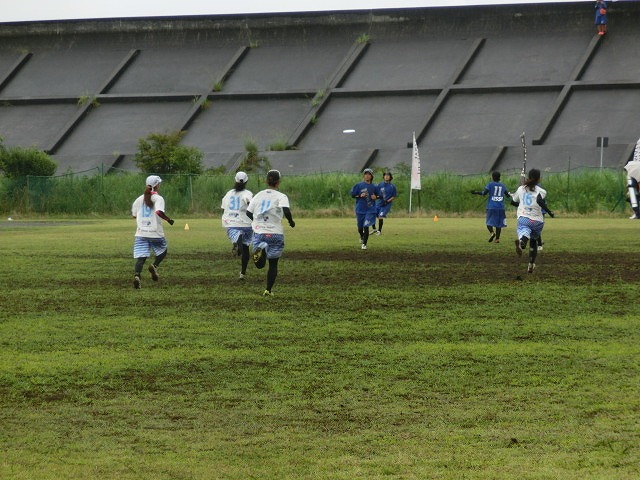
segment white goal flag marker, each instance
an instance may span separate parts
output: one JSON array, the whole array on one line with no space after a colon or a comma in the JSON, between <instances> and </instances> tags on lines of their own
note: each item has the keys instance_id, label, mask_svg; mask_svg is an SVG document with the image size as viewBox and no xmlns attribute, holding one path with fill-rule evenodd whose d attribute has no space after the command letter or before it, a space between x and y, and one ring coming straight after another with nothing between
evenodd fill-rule
<instances>
[{"instance_id":1,"label":"white goal flag marker","mask_svg":"<svg viewBox=\"0 0 640 480\"><path fill-rule=\"evenodd\" d=\"M412 153L411 176L411 189L421 190L420 164L420 160L418 148L416 140L415 132L413 132L413 148Z\"/></svg>"},{"instance_id":2,"label":"white goal flag marker","mask_svg":"<svg viewBox=\"0 0 640 480\"><path fill-rule=\"evenodd\" d=\"M413 211L412 210L412 194L413 190L421 190L420 158L417 144L416 139L415 132L413 132L413 147L412 151L411 174L410 189L409 208L409 212Z\"/></svg>"}]
</instances>

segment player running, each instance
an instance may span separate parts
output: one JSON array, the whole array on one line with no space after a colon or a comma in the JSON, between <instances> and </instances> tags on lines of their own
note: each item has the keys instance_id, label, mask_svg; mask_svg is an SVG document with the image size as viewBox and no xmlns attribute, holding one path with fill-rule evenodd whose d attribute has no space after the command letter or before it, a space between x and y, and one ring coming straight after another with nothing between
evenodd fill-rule
<instances>
[{"instance_id":1,"label":"player running","mask_svg":"<svg viewBox=\"0 0 640 480\"><path fill-rule=\"evenodd\" d=\"M246 185L248 181L248 175L244 172L238 171L235 176L235 183L234 188L228 191L223 198L221 204L223 211L222 220L222 226L226 229L227 235L233 244L232 253L235 256L241 256L241 271L239 275L240 281L245 278L249 257L249 248L252 238L252 231L251 220L247 215L247 208L253 196L252 192L246 189Z\"/></svg>"},{"instance_id":2,"label":"player running","mask_svg":"<svg viewBox=\"0 0 640 480\"><path fill-rule=\"evenodd\" d=\"M355 210L358 232L360 236L361 249L366 251L369 234L369 227L374 225L377 213L375 200L379 197L379 191L377 186L372 183L374 174L372 169L366 168L363 172L363 181L353 186L350 193L351 197L356 199Z\"/></svg>"},{"instance_id":3,"label":"player running","mask_svg":"<svg viewBox=\"0 0 640 480\"><path fill-rule=\"evenodd\" d=\"M262 296L273 296L272 289L278 273L278 261L284 250L285 243L282 222L284 216L292 229L296 226L292 217L288 196L278 191L280 184L280 172L276 170L270 170L267 174L266 180L269 188L258 192L253 198L247 208L247 215L252 221L253 237L252 241L253 251L253 260L257 268L263 268L268 258L269 264L266 288Z\"/></svg>"},{"instance_id":4,"label":"player running","mask_svg":"<svg viewBox=\"0 0 640 480\"><path fill-rule=\"evenodd\" d=\"M153 281L158 281L158 267L165 257L167 252L167 243L164 233L161 219L167 221L171 226L175 222L164 213L165 207L164 198L157 192L162 179L156 175L147 176L145 192L132 203L132 217L136 219L137 227L134 244L133 255L136 260L134 268L134 288L141 289L141 272L145 262L153 250L156 259L148 268Z\"/></svg>"},{"instance_id":5,"label":"player running","mask_svg":"<svg viewBox=\"0 0 640 480\"><path fill-rule=\"evenodd\" d=\"M500 182L501 174L497 171L492 172L492 181L487 184L482 191L478 191L472 190L470 193L483 196L488 195L486 209L486 226L490 234L488 242L491 242L500 243L501 229L507 226L505 207L504 202L505 196L510 196L507 186Z\"/></svg>"},{"instance_id":6,"label":"player running","mask_svg":"<svg viewBox=\"0 0 640 480\"><path fill-rule=\"evenodd\" d=\"M535 266L535 262L538 251L537 244L544 226L544 221L543 210L554 219L554 214L547 205L545 199L547 192L538 185L541 178L539 169L531 169L524 184L520 186L512 196L511 204L517 207L517 238L515 241L516 253L521 256L529 241L529 256L528 273L533 273Z\"/></svg>"},{"instance_id":7,"label":"player running","mask_svg":"<svg viewBox=\"0 0 640 480\"><path fill-rule=\"evenodd\" d=\"M383 174L384 181L378 184L378 188L380 195L376 201L378 226L377 230L374 223L373 227L373 233L377 235L381 235L383 226L384 218L386 218L391 209L393 200L396 198L397 194L396 186L391 182L393 178L392 173L388 171Z\"/></svg>"}]
</instances>

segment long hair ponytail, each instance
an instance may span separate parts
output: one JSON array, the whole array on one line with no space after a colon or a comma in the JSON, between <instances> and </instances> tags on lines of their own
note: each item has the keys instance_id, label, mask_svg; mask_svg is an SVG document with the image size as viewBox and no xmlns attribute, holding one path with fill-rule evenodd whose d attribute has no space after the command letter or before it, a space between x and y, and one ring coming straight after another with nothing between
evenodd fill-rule
<instances>
[{"instance_id":1,"label":"long hair ponytail","mask_svg":"<svg viewBox=\"0 0 640 480\"><path fill-rule=\"evenodd\" d=\"M149 208L153 208L155 206L154 205L151 199L152 194L153 190L151 186L147 184L144 194L144 202Z\"/></svg>"}]
</instances>

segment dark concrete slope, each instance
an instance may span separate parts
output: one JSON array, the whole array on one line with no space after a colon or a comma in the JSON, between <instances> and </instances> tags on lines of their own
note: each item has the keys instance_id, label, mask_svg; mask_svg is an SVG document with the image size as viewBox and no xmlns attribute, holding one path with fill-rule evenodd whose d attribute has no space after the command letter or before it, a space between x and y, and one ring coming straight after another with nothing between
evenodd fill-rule
<instances>
[{"instance_id":1,"label":"dark concrete slope","mask_svg":"<svg viewBox=\"0 0 640 480\"><path fill-rule=\"evenodd\" d=\"M602 159L604 166L619 166L627 160L640 133L637 113L640 109L640 2L614 2L610 8L608 36L601 38L594 34L592 2L566 4L441 8L320 14L146 19L10 24L0 24L0 135L8 145L36 146L53 154L61 172L115 167L135 171L133 159L139 139L151 133L187 130L183 143L203 150L207 166L234 169L240 163L247 140L256 142L276 168L291 174L360 170L366 166L392 167L410 162L412 133L418 138L424 172L482 173L494 169L517 171L522 163L521 133L525 131L529 164L554 171L601 164L601 151L596 147L596 136L610 137ZM289 145L287 151L268 151L273 145Z\"/></svg>"}]
</instances>

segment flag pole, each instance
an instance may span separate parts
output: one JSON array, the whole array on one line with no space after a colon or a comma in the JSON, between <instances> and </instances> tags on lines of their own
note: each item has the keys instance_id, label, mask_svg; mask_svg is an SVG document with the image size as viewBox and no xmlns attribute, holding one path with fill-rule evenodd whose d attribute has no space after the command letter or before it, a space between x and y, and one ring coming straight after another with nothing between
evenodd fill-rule
<instances>
[{"instance_id":1,"label":"flag pole","mask_svg":"<svg viewBox=\"0 0 640 480\"><path fill-rule=\"evenodd\" d=\"M411 168L410 190L409 209L410 214L412 210L412 193L414 189L419 190L421 189L420 172L420 160L416 137L414 130L413 135L412 161Z\"/></svg>"}]
</instances>

